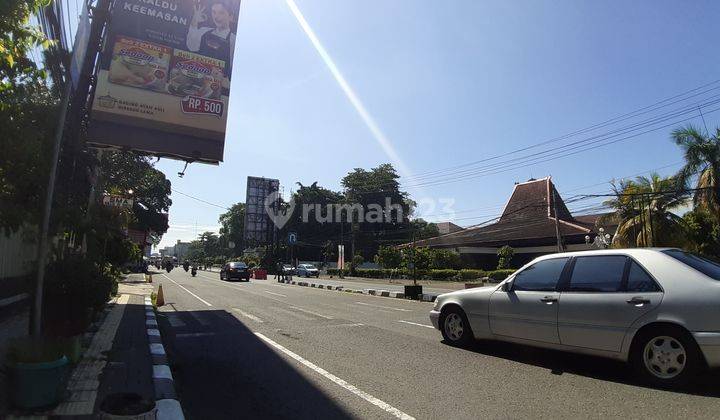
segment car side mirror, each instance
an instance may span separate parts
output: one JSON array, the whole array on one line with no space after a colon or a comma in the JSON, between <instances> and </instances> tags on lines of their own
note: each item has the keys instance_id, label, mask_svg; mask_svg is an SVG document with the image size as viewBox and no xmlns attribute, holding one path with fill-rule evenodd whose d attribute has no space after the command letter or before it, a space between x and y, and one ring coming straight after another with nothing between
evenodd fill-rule
<instances>
[{"instance_id":1,"label":"car side mirror","mask_svg":"<svg viewBox=\"0 0 720 420\"><path fill-rule=\"evenodd\" d=\"M501 286L501 290L505 292L510 292L512 289L512 280L507 280L509 281L505 281Z\"/></svg>"}]
</instances>

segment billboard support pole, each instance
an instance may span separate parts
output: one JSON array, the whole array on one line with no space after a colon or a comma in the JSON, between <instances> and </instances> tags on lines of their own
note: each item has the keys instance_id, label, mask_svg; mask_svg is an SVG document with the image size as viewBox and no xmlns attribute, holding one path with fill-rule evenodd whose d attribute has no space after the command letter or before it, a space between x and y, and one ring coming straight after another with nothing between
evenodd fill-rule
<instances>
[{"instance_id":1,"label":"billboard support pole","mask_svg":"<svg viewBox=\"0 0 720 420\"><path fill-rule=\"evenodd\" d=\"M42 331L42 324L41 320L42 312L43 292L45 267L48 251L48 239L50 219L55 187L60 150L64 132L65 122L72 86L69 80L67 80L61 104L59 119L54 141L50 172L47 185L43 210L43 215L39 240L37 251L37 271L34 301L32 329L32 335L39 337Z\"/></svg>"}]
</instances>

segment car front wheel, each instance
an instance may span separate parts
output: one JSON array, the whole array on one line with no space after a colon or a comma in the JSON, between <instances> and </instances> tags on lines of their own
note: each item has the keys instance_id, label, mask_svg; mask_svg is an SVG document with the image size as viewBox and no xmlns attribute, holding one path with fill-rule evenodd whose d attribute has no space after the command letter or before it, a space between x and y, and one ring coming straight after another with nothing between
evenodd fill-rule
<instances>
[{"instance_id":1,"label":"car front wheel","mask_svg":"<svg viewBox=\"0 0 720 420\"><path fill-rule=\"evenodd\" d=\"M665 387L672 387L686 384L699 371L702 361L699 349L691 336L685 331L678 327L670 326L643 331L638 337L633 351L632 362L635 369L644 381L656 386Z\"/></svg>"},{"instance_id":2,"label":"car front wheel","mask_svg":"<svg viewBox=\"0 0 720 420\"><path fill-rule=\"evenodd\" d=\"M473 334L466 316L463 310L456 306L452 306L442 312L440 324L443 337L448 344L460 347L468 345L473 339Z\"/></svg>"}]
</instances>

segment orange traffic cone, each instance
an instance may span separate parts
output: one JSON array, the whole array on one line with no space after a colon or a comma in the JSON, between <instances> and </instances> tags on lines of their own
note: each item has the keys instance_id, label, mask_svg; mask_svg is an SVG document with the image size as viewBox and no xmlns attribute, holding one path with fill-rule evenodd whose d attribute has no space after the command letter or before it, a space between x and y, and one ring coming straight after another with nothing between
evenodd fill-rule
<instances>
[{"instance_id":1,"label":"orange traffic cone","mask_svg":"<svg viewBox=\"0 0 720 420\"><path fill-rule=\"evenodd\" d=\"M159 287L156 299L156 306L163 306L164 304L164 298L163 293L162 284L160 284Z\"/></svg>"}]
</instances>

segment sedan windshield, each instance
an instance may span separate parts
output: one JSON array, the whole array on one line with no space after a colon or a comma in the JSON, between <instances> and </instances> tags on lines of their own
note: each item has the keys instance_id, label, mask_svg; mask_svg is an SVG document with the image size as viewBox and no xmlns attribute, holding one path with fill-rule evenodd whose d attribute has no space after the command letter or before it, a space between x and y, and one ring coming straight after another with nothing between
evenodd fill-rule
<instances>
[{"instance_id":1,"label":"sedan windshield","mask_svg":"<svg viewBox=\"0 0 720 420\"><path fill-rule=\"evenodd\" d=\"M238 263L230 263L230 266L233 268L245 268L247 267L245 263L241 263L242 262Z\"/></svg>"},{"instance_id":2,"label":"sedan windshield","mask_svg":"<svg viewBox=\"0 0 720 420\"><path fill-rule=\"evenodd\" d=\"M720 264L713 262L709 260L687 252L679 250L665 250L664 253L708 276L716 280L720 280Z\"/></svg>"}]
</instances>

